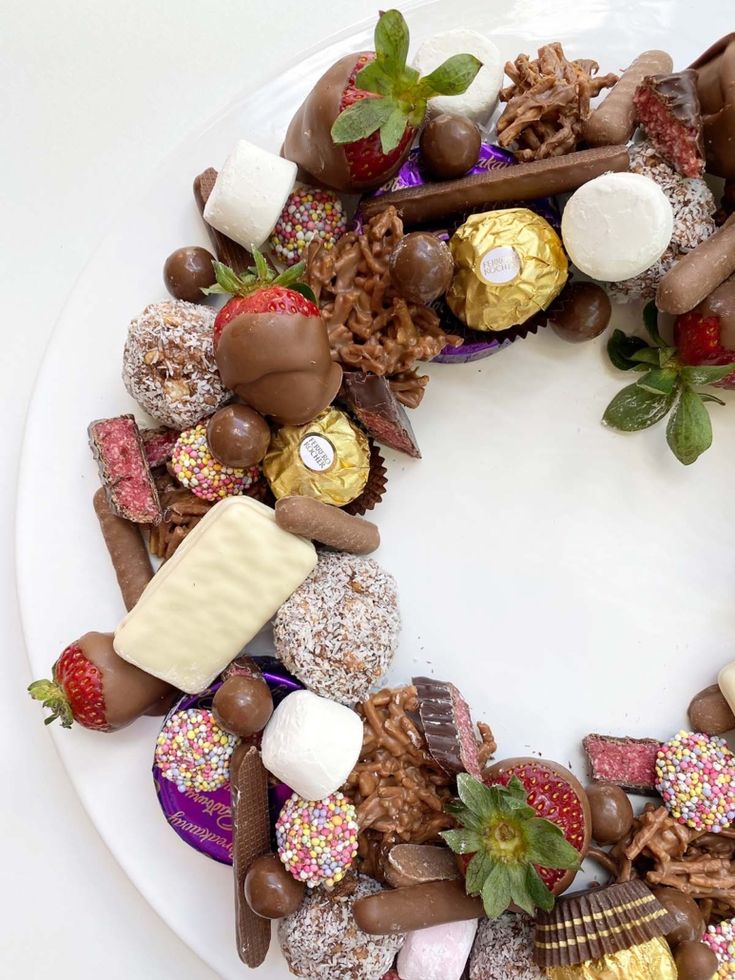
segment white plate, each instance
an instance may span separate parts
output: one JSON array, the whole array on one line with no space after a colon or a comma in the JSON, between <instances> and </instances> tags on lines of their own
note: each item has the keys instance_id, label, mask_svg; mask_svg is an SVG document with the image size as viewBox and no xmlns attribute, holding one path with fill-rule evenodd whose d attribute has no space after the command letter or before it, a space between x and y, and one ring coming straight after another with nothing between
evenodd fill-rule
<instances>
[{"instance_id":1,"label":"white plate","mask_svg":"<svg viewBox=\"0 0 735 980\"><path fill-rule=\"evenodd\" d=\"M402 645L390 680L403 682L425 670L454 680L497 733L501 757L534 752L582 769L578 740L589 731L666 738L685 722L687 702L733 654L735 527L725 509L735 477L735 409L713 408L716 444L693 468L683 468L670 456L661 427L628 437L605 431L598 422L604 407L626 378L607 366L602 340L575 348L546 332L478 364L432 366L428 395L413 419L425 458L418 463L388 452L390 489L376 515L384 542L378 558L399 580L403 618ZM178 245L208 241L191 198L191 179L207 166L220 164L234 141L243 136L276 151L291 115L315 79L340 55L368 46L371 31L359 30L300 62L257 93L228 108L209 128L173 153L144 200L131 202L127 215L102 244L72 292L48 349L28 418L20 483L18 523L18 583L27 644L34 674L42 677L65 644L89 629L112 630L124 611L90 502L98 479L85 440L89 420L135 409L120 381L120 358L128 320L147 303L162 298L161 260ZM81 799L106 842L142 893L177 933L224 978L241 978L244 971L234 952L231 872L185 846L161 817L149 772L157 720L144 719L114 737L52 728L54 739ZM728 0L707 0L694 11L690 0L589 0L585 3L455 1L423 5L408 14L414 42L441 28L470 25L493 36L508 58L559 37L570 56L595 56L605 71L622 67L644 48L666 47L681 68L731 26ZM287 977L275 940L262 977ZM616 324L632 327L631 312L617 311Z\"/></svg>"}]
</instances>

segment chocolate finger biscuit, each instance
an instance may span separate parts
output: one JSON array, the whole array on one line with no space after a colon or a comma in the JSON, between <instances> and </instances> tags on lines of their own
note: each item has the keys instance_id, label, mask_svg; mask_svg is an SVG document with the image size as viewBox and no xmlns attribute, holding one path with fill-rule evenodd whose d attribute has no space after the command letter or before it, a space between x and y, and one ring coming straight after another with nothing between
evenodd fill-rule
<instances>
[{"instance_id":1,"label":"chocolate finger biscuit","mask_svg":"<svg viewBox=\"0 0 735 980\"><path fill-rule=\"evenodd\" d=\"M618 82L605 98L592 112L583 125L583 134L585 141L594 147L625 143L632 137L635 127L635 112L634 97L637 89L645 77L656 74L665 74L672 71L673 63L669 54L659 50L650 50L642 53L621 76Z\"/></svg>"},{"instance_id":2,"label":"chocolate finger biscuit","mask_svg":"<svg viewBox=\"0 0 735 980\"><path fill-rule=\"evenodd\" d=\"M714 289L735 273L735 214L712 235L690 252L681 257L660 281L656 295L656 305L662 312L678 315L688 312L709 296Z\"/></svg>"},{"instance_id":3,"label":"chocolate finger biscuit","mask_svg":"<svg viewBox=\"0 0 735 980\"><path fill-rule=\"evenodd\" d=\"M138 525L115 514L111 509L104 488L99 488L93 498L93 504L108 551L114 568L126 610L131 610L153 576L153 571L145 544L141 535Z\"/></svg>"},{"instance_id":4,"label":"chocolate finger biscuit","mask_svg":"<svg viewBox=\"0 0 735 980\"><path fill-rule=\"evenodd\" d=\"M575 190L585 183L607 172L629 171L629 158L626 146L604 146L481 173L458 179L414 186L381 195L362 204L362 212L366 221L390 205L395 206L406 225L416 225L512 201L530 200Z\"/></svg>"},{"instance_id":5,"label":"chocolate finger biscuit","mask_svg":"<svg viewBox=\"0 0 735 980\"><path fill-rule=\"evenodd\" d=\"M353 907L353 914L358 925L364 932L374 935L386 935L402 933L447 923L475 919L484 915L481 898L468 896L465 891L464 882L456 880L444 880L427 882L402 888L386 890L356 901Z\"/></svg>"},{"instance_id":6,"label":"chocolate finger biscuit","mask_svg":"<svg viewBox=\"0 0 735 980\"><path fill-rule=\"evenodd\" d=\"M290 496L277 500L275 508L276 522L282 529L294 534L314 540L334 549L358 555L370 554L377 549L380 543L379 531L376 525L359 517L348 514L339 508L305 496Z\"/></svg>"}]
</instances>

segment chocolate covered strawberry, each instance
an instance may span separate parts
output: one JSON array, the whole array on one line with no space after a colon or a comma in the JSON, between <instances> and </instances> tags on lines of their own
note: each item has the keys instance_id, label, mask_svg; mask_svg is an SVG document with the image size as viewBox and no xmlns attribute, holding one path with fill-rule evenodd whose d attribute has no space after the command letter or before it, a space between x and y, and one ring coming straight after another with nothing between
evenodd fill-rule
<instances>
[{"instance_id":1,"label":"chocolate covered strawberry","mask_svg":"<svg viewBox=\"0 0 735 980\"><path fill-rule=\"evenodd\" d=\"M532 914L538 908L550 910L564 879L574 877L584 854L570 842L570 837L576 838L576 818L568 815L565 802L570 786L553 769L532 769L532 763L546 765L539 760L517 759L492 767L494 783L489 786L466 773L458 774L457 784L460 803L451 805L451 812L460 826L441 835L455 853L470 857L465 869L466 889L469 895L481 895L485 912L489 918L495 918L513 904ZM579 841L586 847L590 839L588 828ZM526 790L523 780L527 780L531 788ZM589 829L589 810L586 823Z\"/></svg>"},{"instance_id":2,"label":"chocolate covered strawberry","mask_svg":"<svg viewBox=\"0 0 735 980\"><path fill-rule=\"evenodd\" d=\"M735 338L729 338L723 334L721 318L715 315L705 316L695 310L678 317L675 322L674 335L680 359L684 364L692 366L711 366L732 365L735 361L735 349L725 345L731 342L735 347ZM714 382L718 387L735 388L735 371Z\"/></svg>"},{"instance_id":3,"label":"chocolate covered strawberry","mask_svg":"<svg viewBox=\"0 0 735 980\"><path fill-rule=\"evenodd\" d=\"M214 325L215 358L224 385L235 392L245 404L282 425L300 425L311 421L333 401L341 385L343 369L332 360L327 329L309 288L298 281L303 271L303 262L291 267L277 276L268 267L262 255L254 249L255 267L242 277L220 263L214 263L217 284L205 292L234 294L217 315Z\"/></svg>"},{"instance_id":4,"label":"chocolate covered strawberry","mask_svg":"<svg viewBox=\"0 0 735 980\"><path fill-rule=\"evenodd\" d=\"M380 15L374 36L375 50L344 56L320 78L290 123L283 145L283 156L299 165L313 180L340 191L359 192L376 188L396 172L409 152L413 138L425 119L428 99L438 95L457 95L465 91L481 67L479 60L470 54L454 55L425 77L406 64L409 44L408 26L398 10L390 10Z\"/></svg>"},{"instance_id":5,"label":"chocolate covered strawberry","mask_svg":"<svg viewBox=\"0 0 735 980\"><path fill-rule=\"evenodd\" d=\"M91 730L107 732L124 727L142 715L151 712L173 695L174 689L167 683L122 660L114 651L112 634L89 632L64 649L52 668L52 679L35 681L27 688L33 698L40 701L51 713L45 720L46 725L58 719L64 728L71 728L73 721Z\"/></svg>"}]
</instances>

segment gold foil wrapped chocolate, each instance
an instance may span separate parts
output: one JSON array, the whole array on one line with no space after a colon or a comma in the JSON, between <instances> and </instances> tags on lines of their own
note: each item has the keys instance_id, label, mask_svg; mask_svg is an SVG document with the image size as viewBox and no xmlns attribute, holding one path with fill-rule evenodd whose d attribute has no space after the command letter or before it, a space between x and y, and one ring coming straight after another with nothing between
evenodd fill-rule
<instances>
[{"instance_id":1,"label":"gold foil wrapped chocolate","mask_svg":"<svg viewBox=\"0 0 735 980\"><path fill-rule=\"evenodd\" d=\"M276 498L292 495L308 496L336 506L344 506L359 497L366 485L370 471L370 449L367 437L343 412L331 407L303 426L284 426L275 433L262 464L263 471Z\"/></svg>"},{"instance_id":2,"label":"gold foil wrapped chocolate","mask_svg":"<svg viewBox=\"0 0 735 980\"><path fill-rule=\"evenodd\" d=\"M484 331L498 331L520 324L547 307L560 292L568 277L568 263L560 238L546 220L523 207L472 215L455 233L449 243L455 263L455 275L446 296L447 303L456 316L473 329Z\"/></svg>"},{"instance_id":3,"label":"gold foil wrapped chocolate","mask_svg":"<svg viewBox=\"0 0 735 980\"><path fill-rule=\"evenodd\" d=\"M547 968L546 972L550 980L677 980L677 969L669 946L663 938L658 937L642 944L604 956L600 959L587 961L577 965Z\"/></svg>"}]
</instances>

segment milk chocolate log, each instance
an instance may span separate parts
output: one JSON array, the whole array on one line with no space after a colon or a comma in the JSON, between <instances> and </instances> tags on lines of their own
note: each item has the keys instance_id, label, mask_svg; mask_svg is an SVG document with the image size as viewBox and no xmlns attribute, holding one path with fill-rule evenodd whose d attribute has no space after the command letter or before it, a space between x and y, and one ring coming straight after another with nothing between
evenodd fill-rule
<instances>
[{"instance_id":1,"label":"milk chocolate log","mask_svg":"<svg viewBox=\"0 0 735 980\"><path fill-rule=\"evenodd\" d=\"M697 89L703 114L703 132L708 172L727 178L735 178L735 34L731 33L722 38L701 55L690 67L698 71Z\"/></svg>"},{"instance_id":2,"label":"milk chocolate log","mask_svg":"<svg viewBox=\"0 0 735 980\"><path fill-rule=\"evenodd\" d=\"M629 158L626 146L606 146L571 153L560 157L544 159L472 175L455 180L429 183L385 194L362 203L362 211L366 221L390 205L396 206L406 226L421 224L486 207L491 210L495 205L512 201L529 200L575 190L588 181L609 171L620 172L629 170Z\"/></svg>"},{"instance_id":3,"label":"milk chocolate log","mask_svg":"<svg viewBox=\"0 0 735 980\"><path fill-rule=\"evenodd\" d=\"M446 923L480 918L484 914L481 898L467 896L463 881L450 881L429 882L381 892L356 901L353 907L353 914L358 925L364 932L375 935L396 934Z\"/></svg>"},{"instance_id":4,"label":"milk chocolate log","mask_svg":"<svg viewBox=\"0 0 735 980\"><path fill-rule=\"evenodd\" d=\"M232 319L224 328L215 355L223 383L237 393L244 402L262 414L270 416L282 425L301 425L311 421L333 401L341 385L343 369L332 361L326 328L321 317L276 313L246 313Z\"/></svg>"},{"instance_id":5,"label":"milk chocolate log","mask_svg":"<svg viewBox=\"0 0 735 980\"><path fill-rule=\"evenodd\" d=\"M133 608L146 586L153 576L153 571L146 546L141 535L138 525L113 513L110 507L105 490L101 488L94 495L93 502L100 526L116 575L126 610Z\"/></svg>"},{"instance_id":6,"label":"milk chocolate log","mask_svg":"<svg viewBox=\"0 0 735 980\"><path fill-rule=\"evenodd\" d=\"M634 96L637 88L646 76L661 73L671 72L673 67L672 59L667 53L657 50L650 50L642 53L621 76L619 80L605 98L592 112L583 125L583 134L585 141L593 147L626 143L632 137L635 126Z\"/></svg>"},{"instance_id":7,"label":"milk chocolate log","mask_svg":"<svg viewBox=\"0 0 735 980\"><path fill-rule=\"evenodd\" d=\"M688 312L708 297L711 292L735 272L735 214L711 236L690 252L682 256L660 281L656 295L656 305L662 312L678 315Z\"/></svg>"},{"instance_id":8,"label":"milk chocolate log","mask_svg":"<svg viewBox=\"0 0 735 980\"><path fill-rule=\"evenodd\" d=\"M276 522L282 529L294 534L311 539L340 551L360 555L369 554L376 550L380 543L380 534L376 525L359 517L348 514L339 508L307 496L289 496L276 501L275 510Z\"/></svg>"}]
</instances>

